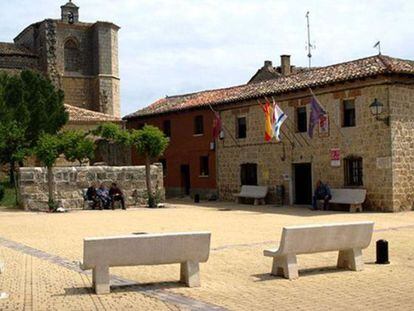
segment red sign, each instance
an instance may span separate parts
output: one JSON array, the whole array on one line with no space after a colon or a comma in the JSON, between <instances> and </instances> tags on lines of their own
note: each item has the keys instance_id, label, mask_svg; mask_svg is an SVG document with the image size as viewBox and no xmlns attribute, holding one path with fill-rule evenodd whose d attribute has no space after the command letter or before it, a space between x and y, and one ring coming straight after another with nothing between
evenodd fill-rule
<instances>
[{"instance_id":1,"label":"red sign","mask_svg":"<svg viewBox=\"0 0 414 311\"><path fill-rule=\"evenodd\" d=\"M338 167L336 166L340 166L340 149L338 148L333 148L330 150L331 160L331 166Z\"/></svg>"}]
</instances>

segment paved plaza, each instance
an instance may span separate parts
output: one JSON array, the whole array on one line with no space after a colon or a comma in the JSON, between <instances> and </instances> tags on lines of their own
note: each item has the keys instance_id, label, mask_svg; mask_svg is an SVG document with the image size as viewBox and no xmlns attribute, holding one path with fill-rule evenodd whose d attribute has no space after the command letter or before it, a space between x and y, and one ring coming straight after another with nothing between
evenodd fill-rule
<instances>
[{"instance_id":1,"label":"paved plaza","mask_svg":"<svg viewBox=\"0 0 414 311\"><path fill-rule=\"evenodd\" d=\"M229 203L202 203L196 206L184 201L169 202L167 209L136 209L109 211L75 211L65 214L30 213L0 209L0 257L5 263L6 270L0 277L0 291L9 293L9 299L0 300L0 310L345 310L408 310L414 307L414 212L394 213L378 213L314 212L302 207L278 207L270 205L259 207ZM91 286L91 273L78 269L78 263L83 257L83 237L118 235L142 232L178 232L182 231L212 231L211 253L209 261L201 265L201 288L188 288L179 283L179 265L126 267L111 269L111 294L98 296L93 293ZM371 245L364 251L365 271L357 272L336 269L337 252L298 256L300 278L292 281L270 275L271 259L263 256L263 249L276 246L281 235L281 227L288 225L352 221L371 220L375 222L374 236ZM379 239L389 240L391 265L375 265L375 242Z\"/></svg>"}]
</instances>

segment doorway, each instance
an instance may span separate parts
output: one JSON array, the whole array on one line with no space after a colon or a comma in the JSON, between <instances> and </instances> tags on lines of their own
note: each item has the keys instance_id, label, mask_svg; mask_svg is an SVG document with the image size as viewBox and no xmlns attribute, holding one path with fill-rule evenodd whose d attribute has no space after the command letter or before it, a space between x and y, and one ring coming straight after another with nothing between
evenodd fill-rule
<instances>
[{"instance_id":1,"label":"doorway","mask_svg":"<svg viewBox=\"0 0 414 311\"><path fill-rule=\"evenodd\" d=\"M191 186L190 181L190 169L189 165L181 165L181 186L183 190L183 194L186 195L190 195L190 190Z\"/></svg>"},{"instance_id":2,"label":"doorway","mask_svg":"<svg viewBox=\"0 0 414 311\"><path fill-rule=\"evenodd\" d=\"M312 174L311 163L301 163L299 164L293 164L294 178L294 203L300 205L308 205L312 204Z\"/></svg>"}]
</instances>

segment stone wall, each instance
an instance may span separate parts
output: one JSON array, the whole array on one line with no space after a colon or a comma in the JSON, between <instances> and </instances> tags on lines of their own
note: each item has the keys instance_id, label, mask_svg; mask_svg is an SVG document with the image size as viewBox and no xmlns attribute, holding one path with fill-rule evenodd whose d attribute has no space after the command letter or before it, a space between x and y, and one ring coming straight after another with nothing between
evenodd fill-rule
<instances>
[{"instance_id":1,"label":"stone wall","mask_svg":"<svg viewBox=\"0 0 414 311\"><path fill-rule=\"evenodd\" d=\"M367 86L354 83L341 88L323 89L324 93L317 93L318 98L329 114L330 122L330 132L328 137L319 137L317 126L312 140L308 138L307 133L296 133L295 128L295 108L299 106L306 106L308 122L310 110L309 104L310 100L309 93L298 93L294 96L275 98L282 109L289 117L283 126L282 143L278 143L274 140L270 143L264 142L264 117L263 112L256 101L244 102L238 107L220 112L224 123L232 136L236 138L236 117L241 116L247 116L247 139L236 139L237 145L227 132L225 139L218 142L218 182L219 194L222 199L232 200L232 193L240 191L240 165L244 163L255 163L258 167L258 184L270 186L270 202L275 201L276 186L283 185L286 190L285 204L294 203L294 197L295 193L293 177L293 165L297 163L311 163L312 169L312 185L319 179L328 182L331 187L344 187L344 178L345 172L343 159L350 155L362 157L363 161L363 188L367 189L367 199L364 207L371 210L390 211L398 211L399 207L394 207L393 202L391 159L391 133L390 128L373 117L369 109L370 103L377 97L388 108L387 85ZM341 103L342 99L355 99L356 119L356 127L341 127ZM340 167L332 167L330 159L330 148L340 148L341 163Z\"/></svg>"},{"instance_id":2,"label":"stone wall","mask_svg":"<svg viewBox=\"0 0 414 311\"><path fill-rule=\"evenodd\" d=\"M108 186L115 181L123 191L125 196L127 206L133 206L142 204L146 204L145 193L146 193L145 170L145 166L126 166L122 167L100 166L86 166L84 167L58 167L54 168L54 178L56 186L55 194L59 206L70 209L81 209L84 205L82 190L86 188L93 183L104 183ZM19 174L19 190L24 208L32 210L47 210L48 192L46 173L46 169L38 167L25 167L20 169ZM158 164L151 165L151 172L152 184L154 189L159 189L162 197L166 197L163 185L162 165Z\"/></svg>"},{"instance_id":3,"label":"stone wall","mask_svg":"<svg viewBox=\"0 0 414 311\"><path fill-rule=\"evenodd\" d=\"M414 87L407 85L396 85L389 87L389 92L391 112L390 113L391 117L392 157L393 190L393 199L394 209L399 210L414 210L414 116Z\"/></svg>"}]
</instances>

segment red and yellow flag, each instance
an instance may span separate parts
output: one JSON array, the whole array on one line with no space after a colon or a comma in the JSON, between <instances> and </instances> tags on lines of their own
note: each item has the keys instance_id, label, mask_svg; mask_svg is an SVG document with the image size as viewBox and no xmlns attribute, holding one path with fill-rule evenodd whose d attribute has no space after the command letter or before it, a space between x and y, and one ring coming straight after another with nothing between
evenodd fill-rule
<instances>
[{"instance_id":1,"label":"red and yellow flag","mask_svg":"<svg viewBox=\"0 0 414 311\"><path fill-rule=\"evenodd\" d=\"M265 115L265 137L264 135L265 141L270 142L273 137L274 133L273 128L273 108L268 100L266 100L266 102L264 105L259 103L260 104Z\"/></svg>"}]
</instances>

